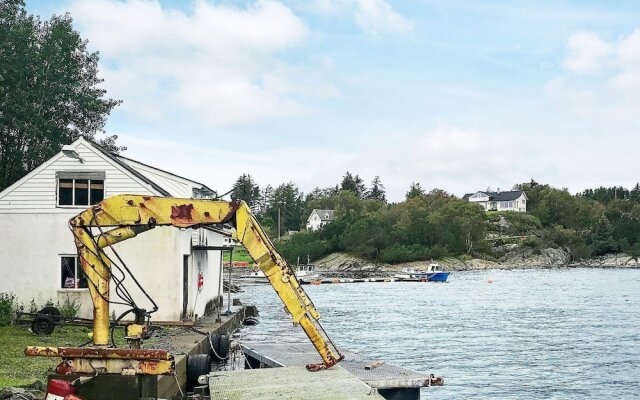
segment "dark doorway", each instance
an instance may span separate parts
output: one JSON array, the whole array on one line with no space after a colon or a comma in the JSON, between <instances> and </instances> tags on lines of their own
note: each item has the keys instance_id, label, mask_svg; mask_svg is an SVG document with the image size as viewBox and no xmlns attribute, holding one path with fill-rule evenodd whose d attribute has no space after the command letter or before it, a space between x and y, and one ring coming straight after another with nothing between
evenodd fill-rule
<instances>
[{"instance_id":1,"label":"dark doorway","mask_svg":"<svg viewBox=\"0 0 640 400\"><path fill-rule=\"evenodd\" d=\"M183 304L182 319L186 319L187 317L188 298L189 292L188 288L189 282L189 255L184 255L183 258Z\"/></svg>"}]
</instances>

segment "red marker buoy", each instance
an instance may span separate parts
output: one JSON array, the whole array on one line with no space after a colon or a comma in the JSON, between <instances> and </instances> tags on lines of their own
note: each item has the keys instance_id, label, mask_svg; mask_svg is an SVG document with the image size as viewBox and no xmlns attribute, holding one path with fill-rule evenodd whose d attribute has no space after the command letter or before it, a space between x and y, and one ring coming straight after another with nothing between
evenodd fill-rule
<instances>
[{"instance_id":1,"label":"red marker buoy","mask_svg":"<svg viewBox=\"0 0 640 400\"><path fill-rule=\"evenodd\" d=\"M493 283L493 279L491 278L489 278L488 281L488 283Z\"/></svg>"}]
</instances>

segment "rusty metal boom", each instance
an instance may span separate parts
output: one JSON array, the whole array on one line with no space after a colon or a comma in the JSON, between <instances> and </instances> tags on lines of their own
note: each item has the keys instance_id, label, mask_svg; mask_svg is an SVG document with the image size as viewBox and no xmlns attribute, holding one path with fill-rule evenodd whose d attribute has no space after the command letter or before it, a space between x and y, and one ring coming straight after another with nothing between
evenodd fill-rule
<instances>
[{"instance_id":1,"label":"rusty metal boom","mask_svg":"<svg viewBox=\"0 0 640 400\"><path fill-rule=\"evenodd\" d=\"M292 269L280 255L250 210L246 203L201 199L171 198L134 195L119 195L104 200L79 214L70 220L70 227L73 232L81 266L90 283L89 287L94 306L93 345L99 347L109 346L110 311L109 305L111 261L103 249L134 237L157 226L171 226L179 228L195 228L203 226L229 224L235 229L234 236L246 249L251 257L266 276L285 306L286 311L291 315L294 325L300 325L322 358L325 367L331 367L340 361L343 357L328 337L318 322L320 317L315 307L300 285ZM93 353L82 353L66 350L46 353L42 348L29 348L24 352L33 355L66 356L72 354L82 359ZM137 321L127 329L128 336L142 336L146 327L144 321ZM146 368L154 374L169 373L173 370L164 356L157 358L153 358L160 361L161 369ZM140 360L140 365L132 369L138 372L144 370L146 360ZM108 360L112 353L108 351L99 358ZM118 353L114 358L127 358Z\"/></svg>"}]
</instances>

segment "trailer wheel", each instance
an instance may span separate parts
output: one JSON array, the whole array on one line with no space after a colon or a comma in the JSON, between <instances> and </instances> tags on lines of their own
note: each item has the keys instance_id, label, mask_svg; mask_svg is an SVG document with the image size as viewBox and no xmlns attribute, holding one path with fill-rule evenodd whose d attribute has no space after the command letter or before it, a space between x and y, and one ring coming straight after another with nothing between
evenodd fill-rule
<instances>
[{"instance_id":1,"label":"trailer wheel","mask_svg":"<svg viewBox=\"0 0 640 400\"><path fill-rule=\"evenodd\" d=\"M58 322L60 321L62 316L60 311L56 307L50 306L46 307L44 307L44 308L37 312L37 314L49 316L54 322Z\"/></svg>"},{"instance_id":2,"label":"trailer wheel","mask_svg":"<svg viewBox=\"0 0 640 400\"><path fill-rule=\"evenodd\" d=\"M189 355L187 359L187 382L189 387L194 387L192 386L198 385L198 380L199 376L208 374L211 370L211 357L207 354L196 354L192 355Z\"/></svg>"},{"instance_id":3,"label":"trailer wheel","mask_svg":"<svg viewBox=\"0 0 640 400\"><path fill-rule=\"evenodd\" d=\"M39 335L50 335L54 330L56 325L53 319L46 315L39 315L32 321L31 326L32 332Z\"/></svg>"}]
</instances>

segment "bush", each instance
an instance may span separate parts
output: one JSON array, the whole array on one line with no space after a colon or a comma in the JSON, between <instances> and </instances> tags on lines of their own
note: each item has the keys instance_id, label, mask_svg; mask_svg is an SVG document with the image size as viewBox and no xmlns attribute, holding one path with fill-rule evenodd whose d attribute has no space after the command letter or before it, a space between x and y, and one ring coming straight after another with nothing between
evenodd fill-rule
<instances>
[{"instance_id":1,"label":"bush","mask_svg":"<svg viewBox=\"0 0 640 400\"><path fill-rule=\"evenodd\" d=\"M63 317L72 318L76 317L79 311L81 305L75 299L71 300L67 296L62 304L63 305L57 304L57 307Z\"/></svg>"},{"instance_id":2,"label":"bush","mask_svg":"<svg viewBox=\"0 0 640 400\"><path fill-rule=\"evenodd\" d=\"M37 312L39 309L36 302L35 303L35 299L32 298L32 299L29 306L29 312L32 313L37 313Z\"/></svg>"},{"instance_id":3,"label":"bush","mask_svg":"<svg viewBox=\"0 0 640 400\"><path fill-rule=\"evenodd\" d=\"M0 326L6 326L10 324L14 318L15 312L15 295L12 293L0 293Z\"/></svg>"},{"instance_id":4,"label":"bush","mask_svg":"<svg viewBox=\"0 0 640 400\"><path fill-rule=\"evenodd\" d=\"M541 244L537 237L533 236L529 236L531 237L527 237L527 239L522 242L522 246L525 247L533 249L539 249L541 245Z\"/></svg>"}]
</instances>

